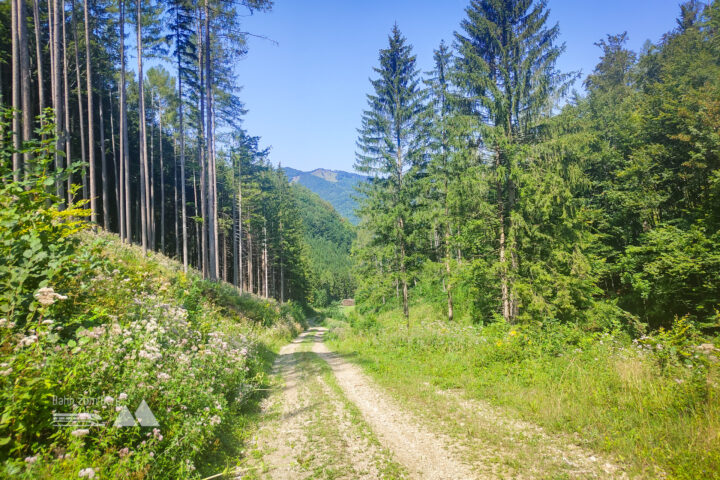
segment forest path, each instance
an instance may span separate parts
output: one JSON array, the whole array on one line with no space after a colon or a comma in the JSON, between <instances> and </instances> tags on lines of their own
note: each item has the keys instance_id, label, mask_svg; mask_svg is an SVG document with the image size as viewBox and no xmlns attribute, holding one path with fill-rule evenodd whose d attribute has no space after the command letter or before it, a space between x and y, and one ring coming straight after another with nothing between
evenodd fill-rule
<instances>
[{"instance_id":1,"label":"forest path","mask_svg":"<svg viewBox=\"0 0 720 480\"><path fill-rule=\"evenodd\" d=\"M313 326L280 351L274 367L274 374L279 386L263 405L264 420L255 440L255 448L249 458L250 473L242 478L301 479L310 478L347 479L403 478L422 479L559 478L628 478L623 469L585 450L566 438L549 435L536 426L510 419L501 412L480 402L465 400L452 392L437 392L440 402L420 401L420 407L401 404L362 372L360 368L329 350L323 341L327 329ZM464 428L458 429L446 423L450 417Z\"/></svg>"}]
</instances>

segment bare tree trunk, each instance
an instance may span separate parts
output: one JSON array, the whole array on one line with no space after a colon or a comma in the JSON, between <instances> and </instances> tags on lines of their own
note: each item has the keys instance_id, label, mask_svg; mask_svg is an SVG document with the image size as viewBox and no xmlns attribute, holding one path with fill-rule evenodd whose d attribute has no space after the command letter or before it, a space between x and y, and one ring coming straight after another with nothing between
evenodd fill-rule
<instances>
[{"instance_id":1,"label":"bare tree trunk","mask_svg":"<svg viewBox=\"0 0 720 480\"><path fill-rule=\"evenodd\" d=\"M20 85L22 97L22 114L23 118L22 125L22 138L24 142L30 141L32 134L32 118L31 93L31 79L29 61L29 45L27 29L27 19L25 7L25 0L17 0L18 4L19 53L20 53ZM27 176L30 160L30 153L26 152L23 157L25 173Z\"/></svg>"},{"instance_id":2,"label":"bare tree trunk","mask_svg":"<svg viewBox=\"0 0 720 480\"><path fill-rule=\"evenodd\" d=\"M254 291L253 270L253 257L252 240L252 236L249 230L247 234L248 242L247 268L248 282L248 286L247 290L251 293L255 292Z\"/></svg>"},{"instance_id":3,"label":"bare tree trunk","mask_svg":"<svg viewBox=\"0 0 720 480\"><path fill-rule=\"evenodd\" d=\"M149 145L150 143L149 168L148 166L149 182L150 186L148 200L148 238L150 249L155 250L156 244L154 231L155 227L154 220L155 205L154 198L154 167L155 163L154 154L154 139L155 135L154 122L151 121L150 126ZM154 116L153 111L154 106L152 94L151 92L151 109L150 114L151 120Z\"/></svg>"},{"instance_id":4,"label":"bare tree trunk","mask_svg":"<svg viewBox=\"0 0 720 480\"><path fill-rule=\"evenodd\" d=\"M67 56L67 40L66 29L65 2L62 0L61 4L62 34L62 63L64 114L65 118L63 134L66 147L66 167L70 169L72 162L71 147L72 139L70 133L71 126L69 100L70 96L69 81L69 77L68 73L69 67ZM88 199L87 180L85 172L85 167L83 164L82 171L82 178L83 198ZM72 178L68 176L67 185L68 206L72 204Z\"/></svg>"},{"instance_id":5,"label":"bare tree trunk","mask_svg":"<svg viewBox=\"0 0 720 480\"><path fill-rule=\"evenodd\" d=\"M284 291L285 289L284 274L284 256L282 250L280 253L280 302L284 304L285 298ZM282 236L283 228L282 220L280 220L279 225L280 241L280 245L283 246L283 240Z\"/></svg>"},{"instance_id":6,"label":"bare tree trunk","mask_svg":"<svg viewBox=\"0 0 720 480\"><path fill-rule=\"evenodd\" d=\"M128 132L127 115L126 92L126 76L124 44L124 40L125 4L125 0L120 0L120 47L121 69L120 104L120 156L122 184L124 185L123 202L123 219L125 223L124 232L124 238L128 243L132 242L131 213L130 188L130 167L128 147Z\"/></svg>"},{"instance_id":7,"label":"bare tree trunk","mask_svg":"<svg viewBox=\"0 0 720 480\"><path fill-rule=\"evenodd\" d=\"M264 277L264 297L268 299L268 254L267 239L267 235L266 220L263 226L263 249L262 266Z\"/></svg>"},{"instance_id":8,"label":"bare tree trunk","mask_svg":"<svg viewBox=\"0 0 720 480\"><path fill-rule=\"evenodd\" d=\"M43 69L42 54L39 13L39 9L38 0L33 0L33 16L35 33L36 45L37 68L38 88L38 96L39 110L41 114L44 113L45 107L44 76ZM43 124L42 119L41 121L41 127Z\"/></svg>"},{"instance_id":9,"label":"bare tree trunk","mask_svg":"<svg viewBox=\"0 0 720 480\"><path fill-rule=\"evenodd\" d=\"M198 269L204 272L205 267L203 265L204 261L203 252L203 237L201 234L201 230L200 226L196 220L195 225L196 235L196 239L197 261ZM198 195L196 177L196 173L193 169L193 184L194 200L194 204L195 218L200 214L198 207Z\"/></svg>"},{"instance_id":10,"label":"bare tree trunk","mask_svg":"<svg viewBox=\"0 0 720 480\"><path fill-rule=\"evenodd\" d=\"M142 40L142 0L136 0L136 16L138 79L139 111L139 148L140 170L140 212L141 241L143 252L147 251L148 245L149 211L149 195L150 191L148 173L147 142L145 109Z\"/></svg>"},{"instance_id":11,"label":"bare tree trunk","mask_svg":"<svg viewBox=\"0 0 720 480\"><path fill-rule=\"evenodd\" d=\"M56 115L56 127L55 131L56 135L56 148L55 161L56 171L62 169L63 137L65 130L63 124L64 115L63 114L62 86L61 81L60 65L61 59L60 44L61 26L60 28L61 10L61 0L53 0L52 28L53 34L52 46L53 64L53 94L54 98L53 102ZM65 190L62 180L58 177L56 184L57 195L62 200L65 196Z\"/></svg>"},{"instance_id":12,"label":"bare tree trunk","mask_svg":"<svg viewBox=\"0 0 720 480\"><path fill-rule=\"evenodd\" d=\"M89 22L89 1L85 0L84 6L86 65L87 100L88 112L88 150L90 199L91 211L91 223L97 223L97 202L95 166L94 109L92 82L91 53L90 45L91 41ZM78 93L80 89L79 64L78 60ZM82 116L81 119L81 138L83 138L82 125ZM84 151L84 142L81 142L81 147ZM105 202L106 196L105 191L103 197ZM76 61L77 59L77 44L76 46ZM103 160L103 170L106 168ZM102 178L105 179L105 171ZM106 221L106 229L108 224Z\"/></svg>"},{"instance_id":13,"label":"bare tree trunk","mask_svg":"<svg viewBox=\"0 0 720 480\"><path fill-rule=\"evenodd\" d=\"M109 213L110 209L109 204L108 176L106 154L104 122L104 108L102 100L100 96L99 107L99 120L100 138L101 160L102 193L103 215L103 226L106 231L110 231L110 220Z\"/></svg>"},{"instance_id":14,"label":"bare tree trunk","mask_svg":"<svg viewBox=\"0 0 720 480\"><path fill-rule=\"evenodd\" d=\"M81 158L83 165L83 186L84 198L88 199L87 194L85 170L85 164L87 160L86 154L84 110L83 105L81 87L80 63L79 58L77 28L75 2L71 0L71 6L72 12L71 16L73 32L75 62L75 66L79 121L80 125L81 154ZM90 169L90 181L91 221L94 225L97 221L96 214L96 208L94 196L94 182L93 178L94 172L94 166L93 155L91 152ZM88 77L88 126L90 126L91 105L90 82ZM88 35L86 26L86 44L88 41ZM90 150L91 150L94 142L90 142ZM87 22L87 13L85 17L85 22ZM90 60L88 59L87 63L89 67Z\"/></svg>"},{"instance_id":15,"label":"bare tree trunk","mask_svg":"<svg viewBox=\"0 0 720 480\"><path fill-rule=\"evenodd\" d=\"M179 227L178 183L177 146L177 139L174 135L173 142L173 162L174 184L173 193L174 191L174 223L175 237L175 257L179 259L180 258Z\"/></svg>"},{"instance_id":16,"label":"bare tree trunk","mask_svg":"<svg viewBox=\"0 0 720 480\"><path fill-rule=\"evenodd\" d=\"M11 0L11 23L12 63L12 106L13 110L12 121L12 140L14 151L12 156L13 172L13 178L17 183L20 179L21 168L22 170L20 151L22 144L21 127L21 113L22 107L21 84L20 47L19 6L20 0ZM56 169L57 163L58 156L56 156Z\"/></svg>"},{"instance_id":17,"label":"bare tree trunk","mask_svg":"<svg viewBox=\"0 0 720 480\"><path fill-rule=\"evenodd\" d=\"M123 190L123 183L121 173L122 168L116 150L116 146L114 122L114 116L112 96L110 94L108 98L110 109L111 144L113 160L113 167L116 181L115 196L117 213L118 227L118 232L122 241L123 238L124 227L123 208L123 201L124 197Z\"/></svg>"},{"instance_id":18,"label":"bare tree trunk","mask_svg":"<svg viewBox=\"0 0 720 480\"><path fill-rule=\"evenodd\" d=\"M203 60L205 54L203 42L202 25L200 17L200 11L198 8L198 28L197 37L200 43L197 50L200 79L200 89L198 115L199 135L198 139L200 143L198 150L199 158L201 169L200 175L201 205L203 248L202 247L203 269L203 276L215 280L215 274L212 270L214 266L214 261L210 266L209 243L210 245L208 233L209 232L208 201L208 169L206 152L207 148L205 125L205 81L204 77Z\"/></svg>"},{"instance_id":19,"label":"bare tree trunk","mask_svg":"<svg viewBox=\"0 0 720 480\"><path fill-rule=\"evenodd\" d=\"M222 236L222 240L223 250L222 255L223 277L226 282L228 277L227 266L227 235L223 234Z\"/></svg>"},{"instance_id":20,"label":"bare tree trunk","mask_svg":"<svg viewBox=\"0 0 720 480\"><path fill-rule=\"evenodd\" d=\"M502 185L499 180L497 184L498 192L498 211L499 233L499 253L501 284L501 294L503 318L510 323L511 320L511 313L508 286L508 274L506 260L506 240L504 202ZM499 165L499 152L496 155L496 165Z\"/></svg>"},{"instance_id":21,"label":"bare tree trunk","mask_svg":"<svg viewBox=\"0 0 720 480\"><path fill-rule=\"evenodd\" d=\"M215 233L215 244L214 248L216 256L216 265L218 265L218 234L219 230L218 213L217 179L216 151L215 149L216 145L215 128L215 120L214 103L211 101L208 113L211 121L210 137L211 161L211 167L212 179L211 183L212 189L213 213L213 222Z\"/></svg>"},{"instance_id":22,"label":"bare tree trunk","mask_svg":"<svg viewBox=\"0 0 720 480\"><path fill-rule=\"evenodd\" d=\"M451 251L449 229L446 229L445 236L446 249L445 256L445 271L447 279L448 279L446 289L447 300L448 310L448 320L451 321L453 320L454 314L452 292L452 286L450 280L450 272L451 274L450 263ZM446 219L448 214L446 212Z\"/></svg>"},{"instance_id":23,"label":"bare tree trunk","mask_svg":"<svg viewBox=\"0 0 720 480\"><path fill-rule=\"evenodd\" d=\"M181 192L182 224L182 239L183 261L184 272L187 272L188 261L187 254L187 226L186 215L185 160L184 116L183 115L184 111L183 90L181 56L178 50L177 59L178 97L179 105L179 126L180 148L180 184ZM179 10L175 13L179 18Z\"/></svg>"},{"instance_id":24,"label":"bare tree trunk","mask_svg":"<svg viewBox=\"0 0 720 480\"><path fill-rule=\"evenodd\" d=\"M239 282L240 291L243 292L243 256L242 233L242 164L242 160L238 159L239 166L238 173L238 196L237 200L238 220L237 228L238 228L237 236L238 244L237 254L238 256L237 260L239 275Z\"/></svg>"},{"instance_id":25,"label":"bare tree trunk","mask_svg":"<svg viewBox=\"0 0 720 480\"><path fill-rule=\"evenodd\" d=\"M162 253L165 253L165 192L164 177L163 154L163 132L162 128L163 124L163 113L162 108L158 106L159 122L159 157L160 179L160 235L161 249Z\"/></svg>"},{"instance_id":26,"label":"bare tree trunk","mask_svg":"<svg viewBox=\"0 0 720 480\"><path fill-rule=\"evenodd\" d=\"M205 103L200 110L205 122L205 133L204 142L206 169L205 201L207 202L207 221L209 274L211 279L217 279L218 271L218 236L215 192L216 186L214 157L212 136L214 132L212 117L212 82L210 32L210 20L209 1L205 0L204 5L204 42L200 49L205 68L204 76L204 87ZM203 77L201 77L202 86Z\"/></svg>"},{"instance_id":27,"label":"bare tree trunk","mask_svg":"<svg viewBox=\"0 0 720 480\"><path fill-rule=\"evenodd\" d=\"M446 291L448 308L448 320L452 322L454 315L453 301L452 294L452 283L450 279L451 274L450 261L451 257L450 232L451 228L450 221L450 213L448 205L448 181L449 183L447 165L446 163L444 170L446 174L444 178L444 202L445 226L444 238L445 244L445 272L447 279Z\"/></svg>"}]
</instances>

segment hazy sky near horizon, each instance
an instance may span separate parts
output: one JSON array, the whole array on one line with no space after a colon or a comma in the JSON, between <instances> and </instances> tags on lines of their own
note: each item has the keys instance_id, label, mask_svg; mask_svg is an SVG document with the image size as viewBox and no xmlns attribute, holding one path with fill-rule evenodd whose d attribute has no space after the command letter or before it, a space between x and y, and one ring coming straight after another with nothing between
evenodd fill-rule
<instances>
[{"instance_id":1,"label":"hazy sky near horizon","mask_svg":"<svg viewBox=\"0 0 720 480\"><path fill-rule=\"evenodd\" d=\"M377 66L379 49L387 47L389 31L395 22L414 49L419 67L424 73L432 68L432 55L442 39L452 45L454 31L459 30L469 0L426 1L398 0L333 1L325 0L276 0L272 11L245 17L244 30L271 40L255 37L249 39L249 54L235 66L242 88L241 97L249 111L245 118L245 127L251 135L261 136L261 145L271 147L270 159L273 163L304 170L323 168L352 171L355 157L357 132L370 88L369 79L376 76L372 69ZM567 47L557 65L563 71L582 71L583 77L591 72L597 62L601 50L593 44L607 35L628 31L630 48L639 52L646 40L657 41L662 34L674 28L679 11L680 0L549 0L550 20L560 24L561 40ZM575 88L583 89L579 81Z\"/></svg>"}]
</instances>

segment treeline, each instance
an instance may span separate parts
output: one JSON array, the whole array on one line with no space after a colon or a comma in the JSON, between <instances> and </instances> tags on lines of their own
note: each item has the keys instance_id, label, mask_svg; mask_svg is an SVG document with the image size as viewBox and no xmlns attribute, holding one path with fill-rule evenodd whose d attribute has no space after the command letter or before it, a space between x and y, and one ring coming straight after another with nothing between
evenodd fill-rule
<instances>
[{"instance_id":1,"label":"treeline","mask_svg":"<svg viewBox=\"0 0 720 480\"><path fill-rule=\"evenodd\" d=\"M3 104L13 108L12 139L15 151L10 162L17 181L31 170L32 156L26 146L41 135L35 131L45 122L56 127L45 136L56 138L54 172L59 175L54 192L65 207L84 204L92 222L130 242L174 256L202 271L207 278L228 280L245 291L279 299L306 299L305 277L307 266L299 217L284 175L271 167L265 152L258 149L257 139L248 135L239 124L244 113L233 65L246 53L246 35L239 24L243 15L270 10L270 0L242 0L238 2L171 0L108 1L104 0L51 0L47 2L13 0L0 4L0 23L5 33L0 41L0 92ZM137 72L131 72L128 57L133 55Z\"/></svg>"},{"instance_id":2,"label":"treeline","mask_svg":"<svg viewBox=\"0 0 720 480\"><path fill-rule=\"evenodd\" d=\"M528 0L473 0L450 47L442 43L434 53L435 68L422 79L410 45L395 26L380 57L359 136L356 170L372 175L361 210L362 220L355 248L360 283L357 297L367 309L389 304L402 305L407 317L412 292L445 310L450 319L462 314L481 322L497 318L511 322L544 321L578 322L598 329L619 325L635 332L670 324L675 316L686 316L705 328L720 326L720 101L720 1L683 3L676 28L638 53L626 49L627 34L611 35L597 43L603 54L594 71L584 80L585 94L570 91L578 75L559 72L555 63L565 47L558 43L559 26L549 24L547 2Z\"/></svg>"}]
</instances>

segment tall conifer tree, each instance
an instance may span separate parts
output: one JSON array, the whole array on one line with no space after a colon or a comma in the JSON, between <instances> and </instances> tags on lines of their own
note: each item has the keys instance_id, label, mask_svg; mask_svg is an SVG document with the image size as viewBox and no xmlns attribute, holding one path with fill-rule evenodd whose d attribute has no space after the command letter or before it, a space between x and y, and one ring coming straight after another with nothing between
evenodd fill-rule
<instances>
[{"instance_id":1,"label":"tall conifer tree","mask_svg":"<svg viewBox=\"0 0 720 480\"><path fill-rule=\"evenodd\" d=\"M502 296L502 314L506 321L513 321L517 314L518 304L512 288L513 278L519 262L516 249L514 213L518 195L517 177L520 173L522 157L528 153L524 146L532 143L534 127L539 117L550 111L551 101L567 77L558 73L554 64L565 47L555 43L559 34L559 25L547 26L549 13L546 0L473 0L466 10L467 17L461 24L463 31L455 34L458 47L458 82L465 95L469 111L483 122L483 146L489 153L487 160L492 170L498 227L498 264Z\"/></svg>"},{"instance_id":2,"label":"tall conifer tree","mask_svg":"<svg viewBox=\"0 0 720 480\"><path fill-rule=\"evenodd\" d=\"M423 169L424 157L422 126L425 108L424 102L425 92L421 86L415 57L396 23L390 35L388 48L381 50L379 58L380 66L374 69L380 77L371 81L374 93L368 95L368 109L364 113L359 131L358 152L355 167L358 171L371 175L371 180L363 189L368 198L364 204L364 217L363 226L373 233L376 245L394 245L393 272L397 285L402 287L402 303L405 317L409 318L408 295L408 272L409 264L412 214L411 209L416 176Z\"/></svg>"}]
</instances>

